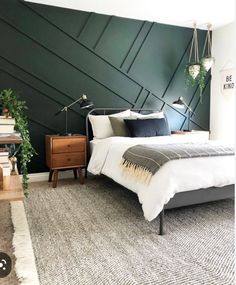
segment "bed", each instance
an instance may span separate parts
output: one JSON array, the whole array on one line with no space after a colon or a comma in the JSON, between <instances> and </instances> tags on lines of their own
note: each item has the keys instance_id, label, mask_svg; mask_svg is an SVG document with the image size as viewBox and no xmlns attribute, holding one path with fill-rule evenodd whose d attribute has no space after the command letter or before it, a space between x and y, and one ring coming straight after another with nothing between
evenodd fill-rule
<instances>
[{"instance_id":1,"label":"bed","mask_svg":"<svg viewBox=\"0 0 236 285\"><path fill-rule=\"evenodd\" d=\"M164 232L164 210L179 207L219 200L234 197L234 156L225 156L203 157L192 158L170 161L161 167L159 171L152 177L149 184L145 184L124 175L121 166L122 156L127 149L135 145L142 144L171 144L182 143L201 142L206 141L206 137L201 137L174 135L166 135L151 137L138 138L134 137L111 136L102 133L101 137L96 136L95 139L93 132L97 132L96 126L93 125L93 131L91 125L95 116L99 116L99 119L105 119L105 116L116 113L127 118L127 110L121 109L110 109L98 108L90 111L86 119L86 129L88 141L88 147L92 152L88 154L90 157L88 167L88 171L95 175L104 175L137 194L142 207L145 219L151 221L159 215L160 221L160 227L159 232L161 236ZM152 113L157 114L158 112L152 110L134 109L130 111L139 114L147 114ZM109 121L103 121L104 131ZM167 119L165 114L163 118Z\"/></svg>"}]
</instances>

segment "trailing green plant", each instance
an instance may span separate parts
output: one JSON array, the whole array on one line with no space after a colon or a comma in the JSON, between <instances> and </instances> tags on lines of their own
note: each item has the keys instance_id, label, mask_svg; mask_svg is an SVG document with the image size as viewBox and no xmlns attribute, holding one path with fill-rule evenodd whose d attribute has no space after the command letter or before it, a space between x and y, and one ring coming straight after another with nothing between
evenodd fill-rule
<instances>
[{"instance_id":1,"label":"trailing green plant","mask_svg":"<svg viewBox=\"0 0 236 285\"><path fill-rule=\"evenodd\" d=\"M193 63L188 63L185 67L184 74L185 72L186 78L186 85L189 86L194 86L198 85L199 86L200 96L200 100L202 103L202 94L205 87L205 80L207 72L205 68L202 64L201 62L191 62ZM195 78L191 75L189 71L189 67L193 65L198 65L200 66L200 70L198 74Z\"/></svg>"},{"instance_id":2,"label":"trailing green plant","mask_svg":"<svg viewBox=\"0 0 236 285\"><path fill-rule=\"evenodd\" d=\"M194 23L194 28L193 33L190 50L189 59L184 71L186 76L186 85L190 85L193 86L197 85L199 86L200 94L200 102L202 102L202 95L205 85L205 79L207 72L206 68L205 68L203 63L199 58L198 42L197 29L196 23Z\"/></svg>"},{"instance_id":3,"label":"trailing green plant","mask_svg":"<svg viewBox=\"0 0 236 285\"><path fill-rule=\"evenodd\" d=\"M22 175L22 183L24 192L27 197L28 194L28 164L33 156L36 152L31 144L29 132L28 127L28 122L27 117L24 110L27 110L26 102L19 99L18 95L11 89L4 89L0 94L0 102L4 110L11 116L15 119L15 130L20 133L22 140L21 144L17 151L20 159L20 171ZM16 153L12 154L15 155Z\"/></svg>"}]
</instances>

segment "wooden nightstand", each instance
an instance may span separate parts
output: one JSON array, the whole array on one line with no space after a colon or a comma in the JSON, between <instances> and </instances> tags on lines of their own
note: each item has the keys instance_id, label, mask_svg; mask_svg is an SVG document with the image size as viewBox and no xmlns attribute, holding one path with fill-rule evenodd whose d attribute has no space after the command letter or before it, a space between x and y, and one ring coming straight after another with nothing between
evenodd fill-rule
<instances>
[{"instance_id":1,"label":"wooden nightstand","mask_svg":"<svg viewBox=\"0 0 236 285\"><path fill-rule=\"evenodd\" d=\"M75 180L77 177L77 169L79 173L79 178L80 184L84 184L84 177L82 172L82 168L85 168L87 163L86 142L86 136L80 135L67 136L51 135L46 135L45 142L46 140L46 159L47 165L50 169L49 178L49 182L51 182L53 177L53 188L57 187L58 174L58 170L69 169L73 169Z\"/></svg>"}]
</instances>

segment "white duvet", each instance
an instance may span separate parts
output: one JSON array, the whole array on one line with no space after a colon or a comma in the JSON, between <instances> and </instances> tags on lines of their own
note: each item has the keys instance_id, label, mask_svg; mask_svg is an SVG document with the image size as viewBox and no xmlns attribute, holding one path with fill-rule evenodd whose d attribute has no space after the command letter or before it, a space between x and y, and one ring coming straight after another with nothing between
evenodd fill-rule
<instances>
[{"instance_id":1,"label":"white duvet","mask_svg":"<svg viewBox=\"0 0 236 285\"><path fill-rule=\"evenodd\" d=\"M131 146L138 144L157 144L168 143L185 142L194 141L191 136L178 135L176 136L144 138L112 137L100 141L94 144L91 158L88 167L88 171L95 175L104 174L120 184L136 193L142 206L144 216L149 222L157 217L167 202L178 192L194 190L201 188L206 188L214 186L219 187L231 184L235 182L234 156L225 156L198 158L192 158L170 161L165 164L161 168L151 179L149 185L136 181L132 178L123 175L121 166L120 165L123 153Z\"/></svg>"}]
</instances>

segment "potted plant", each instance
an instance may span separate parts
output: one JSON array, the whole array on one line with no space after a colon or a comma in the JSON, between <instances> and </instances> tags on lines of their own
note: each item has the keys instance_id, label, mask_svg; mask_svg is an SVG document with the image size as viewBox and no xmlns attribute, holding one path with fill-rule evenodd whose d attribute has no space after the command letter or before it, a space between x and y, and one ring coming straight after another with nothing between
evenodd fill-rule
<instances>
[{"instance_id":1,"label":"potted plant","mask_svg":"<svg viewBox=\"0 0 236 285\"><path fill-rule=\"evenodd\" d=\"M214 57L210 56L206 56L202 58L201 61L202 64L206 71L207 72L208 72L214 63L215 60Z\"/></svg>"},{"instance_id":2,"label":"potted plant","mask_svg":"<svg viewBox=\"0 0 236 285\"><path fill-rule=\"evenodd\" d=\"M201 65L197 62L193 63L189 63L187 66L187 71L190 77L192 77L193 80L195 80L199 73L201 68Z\"/></svg>"},{"instance_id":3,"label":"potted plant","mask_svg":"<svg viewBox=\"0 0 236 285\"><path fill-rule=\"evenodd\" d=\"M200 99L202 102L202 93L205 86L205 79L207 71L206 70L204 66L202 61L199 60L198 46L198 42L196 25L194 22L194 28L189 58L189 62L186 66L185 69L186 81L187 85L192 85L190 86L198 85L200 90ZM192 60L193 55L194 55L194 59Z\"/></svg>"},{"instance_id":4,"label":"potted plant","mask_svg":"<svg viewBox=\"0 0 236 285\"><path fill-rule=\"evenodd\" d=\"M4 89L0 94L0 102L2 106L4 111L4 115L9 115L15 118L15 130L21 134L22 142L19 148L11 153L11 159L14 163L16 160L14 155L18 154L20 159L20 171L22 175L22 183L24 192L27 197L28 191L28 164L31 160L32 156L37 153L36 152L31 144L28 127L28 121L25 112L27 108L25 101L20 100L16 93L11 89Z\"/></svg>"},{"instance_id":5,"label":"potted plant","mask_svg":"<svg viewBox=\"0 0 236 285\"><path fill-rule=\"evenodd\" d=\"M200 94L200 99L202 99L202 93L205 86L205 79L207 72L205 68L201 62L195 62L193 63L188 63L185 68L186 82L187 85L193 86L197 85L199 86Z\"/></svg>"}]
</instances>

